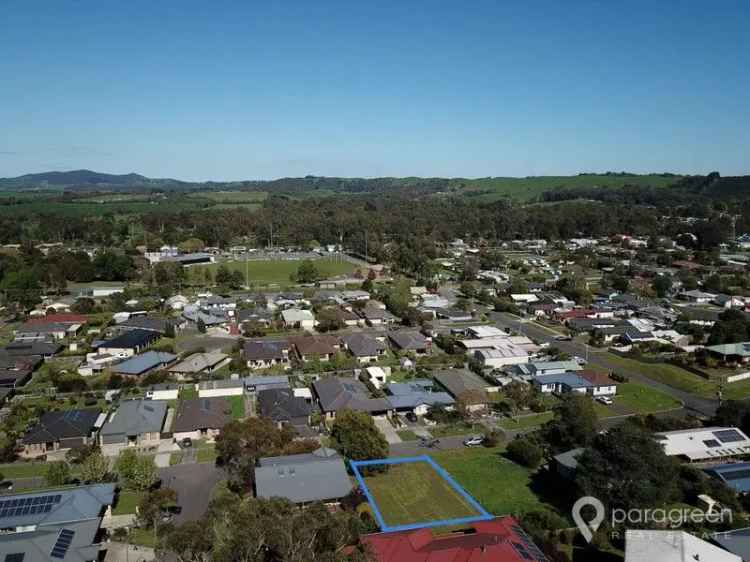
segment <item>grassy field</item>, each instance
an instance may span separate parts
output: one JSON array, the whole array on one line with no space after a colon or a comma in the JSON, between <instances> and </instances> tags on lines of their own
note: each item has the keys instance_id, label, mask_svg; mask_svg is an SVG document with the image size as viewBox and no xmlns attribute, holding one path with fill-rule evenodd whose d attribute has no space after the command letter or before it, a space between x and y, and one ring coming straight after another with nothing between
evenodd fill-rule
<instances>
[{"instance_id":1,"label":"grassy field","mask_svg":"<svg viewBox=\"0 0 750 562\"><path fill-rule=\"evenodd\" d=\"M627 185L666 187L678 181L679 177L667 177L643 175L639 176L607 176L587 174L575 176L545 176L521 178L506 178L502 177L465 180L455 180L458 193L475 201L488 202L503 198L508 198L523 201L533 200L546 191L562 188L620 187Z\"/></svg>"},{"instance_id":2,"label":"grassy field","mask_svg":"<svg viewBox=\"0 0 750 562\"><path fill-rule=\"evenodd\" d=\"M250 283L259 284L291 284L290 276L295 273L302 262L301 260L257 260L248 262L247 267ZM315 265L322 276L327 277L353 273L357 267L348 261L336 261L325 259L314 260ZM205 269L209 268L214 275L220 264L216 263L188 268L188 274L192 282L197 283L203 282ZM244 276L246 272L246 263L242 261L221 262L231 271L239 271Z\"/></svg>"},{"instance_id":3,"label":"grassy field","mask_svg":"<svg viewBox=\"0 0 750 562\"><path fill-rule=\"evenodd\" d=\"M499 424L502 428L510 430L517 430L530 428L539 426L551 420L553 416L552 412L541 412L543 413L525 415L512 418L504 418L499 421Z\"/></svg>"},{"instance_id":4,"label":"grassy field","mask_svg":"<svg viewBox=\"0 0 750 562\"><path fill-rule=\"evenodd\" d=\"M411 430L400 430L402 431L397 431L398 436L404 441L414 441L418 440L418 437L416 433L415 433Z\"/></svg>"},{"instance_id":5,"label":"grassy field","mask_svg":"<svg viewBox=\"0 0 750 562\"><path fill-rule=\"evenodd\" d=\"M719 387L717 382L705 379L678 366L665 363L647 363L609 353L607 356L607 360L624 369L638 372L654 380L681 390L707 398L715 398ZM750 381L744 381L726 386L724 397L728 398L737 399L750 396Z\"/></svg>"},{"instance_id":6,"label":"grassy field","mask_svg":"<svg viewBox=\"0 0 750 562\"><path fill-rule=\"evenodd\" d=\"M267 199L269 193L261 191L197 191L189 194L188 197L195 198L206 199L221 204L238 204L242 205L250 203L259 203Z\"/></svg>"},{"instance_id":7,"label":"grassy field","mask_svg":"<svg viewBox=\"0 0 750 562\"><path fill-rule=\"evenodd\" d=\"M488 511L496 515L507 514L518 514L543 508L556 509L551 505L545 502L533 490L532 478L533 474L527 469L505 458L502 454L503 448L480 448L444 451L431 454L432 458L449 473L476 500Z\"/></svg>"},{"instance_id":8,"label":"grassy field","mask_svg":"<svg viewBox=\"0 0 750 562\"><path fill-rule=\"evenodd\" d=\"M229 396L228 399L230 403L231 407L231 414L233 419L240 419L245 417L245 405L244 396Z\"/></svg>"},{"instance_id":9,"label":"grassy field","mask_svg":"<svg viewBox=\"0 0 750 562\"><path fill-rule=\"evenodd\" d=\"M615 402L640 414L647 414L681 407L681 403L675 399L659 391L638 383L629 382L629 383L618 384Z\"/></svg>"},{"instance_id":10,"label":"grassy field","mask_svg":"<svg viewBox=\"0 0 750 562\"><path fill-rule=\"evenodd\" d=\"M5 479L14 480L12 479L22 478L43 477L46 473L48 465L43 462L19 462L17 463L0 465L0 473Z\"/></svg>"},{"instance_id":11,"label":"grassy field","mask_svg":"<svg viewBox=\"0 0 750 562\"><path fill-rule=\"evenodd\" d=\"M480 514L459 494L426 462L416 462L391 466L386 473L366 477L366 483L386 523L391 526L475 516Z\"/></svg>"}]
</instances>

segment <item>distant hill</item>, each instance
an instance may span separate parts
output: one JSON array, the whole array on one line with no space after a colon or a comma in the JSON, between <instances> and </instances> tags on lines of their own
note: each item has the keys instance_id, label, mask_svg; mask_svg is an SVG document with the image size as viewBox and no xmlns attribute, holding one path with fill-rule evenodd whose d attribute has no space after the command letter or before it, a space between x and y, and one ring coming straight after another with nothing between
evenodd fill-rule
<instances>
[{"instance_id":1,"label":"distant hill","mask_svg":"<svg viewBox=\"0 0 750 562\"><path fill-rule=\"evenodd\" d=\"M572 176L541 176L520 178L508 177L492 177L475 179L453 178L388 177L378 178L345 178L310 176L269 180L254 180L231 182L186 182L169 178L149 178L136 173L117 175L85 170L29 174L12 178L0 178L0 191L54 190L59 191L89 192L162 190L166 191L195 190L261 191L274 194L298 197L377 193L396 194L414 197L427 196L457 196L485 202L506 198L522 201L538 200L545 192L605 188L619 188L633 186L644 188L660 188L673 185L684 177L669 173L641 175L622 173L593 174L589 173Z\"/></svg>"},{"instance_id":2,"label":"distant hill","mask_svg":"<svg viewBox=\"0 0 750 562\"><path fill-rule=\"evenodd\" d=\"M56 171L24 175L12 178L0 178L0 189L7 190L47 189L79 189L124 188L151 188L163 186L187 186L191 184L172 179L153 179L134 173L118 175L96 172L88 170L75 170L66 172L60 172Z\"/></svg>"}]
</instances>

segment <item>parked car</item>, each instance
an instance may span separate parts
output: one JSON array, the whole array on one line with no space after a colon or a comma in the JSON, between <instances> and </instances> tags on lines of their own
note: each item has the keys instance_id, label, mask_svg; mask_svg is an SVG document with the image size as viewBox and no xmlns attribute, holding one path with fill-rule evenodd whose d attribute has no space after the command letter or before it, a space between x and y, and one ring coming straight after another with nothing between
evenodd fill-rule
<instances>
[{"instance_id":1,"label":"parked car","mask_svg":"<svg viewBox=\"0 0 750 562\"><path fill-rule=\"evenodd\" d=\"M464 446L469 447L473 447L480 446L484 443L484 438L481 436L474 436L467 439L463 442Z\"/></svg>"},{"instance_id":2,"label":"parked car","mask_svg":"<svg viewBox=\"0 0 750 562\"><path fill-rule=\"evenodd\" d=\"M613 405L614 401L610 397L604 396L600 396L595 399L602 404L607 405Z\"/></svg>"},{"instance_id":3,"label":"parked car","mask_svg":"<svg viewBox=\"0 0 750 562\"><path fill-rule=\"evenodd\" d=\"M579 356L574 356L573 358L578 364L579 365L584 365L587 363L586 359L583 358Z\"/></svg>"},{"instance_id":4,"label":"parked car","mask_svg":"<svg viewBox=\"0 0 750 562\"><path fill-rule=\"evenodd\" d=\"M192 439L188 437L186 437L181 440L180 444L182 448L188 448L192 447Z\"/></svg>"},{"instance_id":5,"label":"parked car","mask_svg":"<svg viewBox=\"0 0 750 562\"><path fill-rule=\"evenodd\" d=\"M415 423L419 420L414 412L407 412L405 416L407 420L413 423Z\"/></svg>"},{"instance_id":6,"label":"parked car","mask_svg":"<svg viewBox=\"0 0 750 562\"><path fill-rule=\"evenodd\" d=\"M555 342L556 341L572 341L572 337L569 335L558 335L554 337Z\"/></svg>"}]
</instances>

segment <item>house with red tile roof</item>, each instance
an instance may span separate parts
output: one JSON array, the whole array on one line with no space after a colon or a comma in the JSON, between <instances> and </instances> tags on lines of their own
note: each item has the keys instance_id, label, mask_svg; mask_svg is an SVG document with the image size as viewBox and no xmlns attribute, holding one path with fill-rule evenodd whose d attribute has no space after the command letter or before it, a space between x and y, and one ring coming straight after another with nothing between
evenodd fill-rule
<instances>
[{"instance_id":1,"label":"house with red tile roof","mask_svg":"<svg viewBox=\"0 0 750 562\"><path fill-rule=\"evenodd\" d=\"M415 530L372 534L363 536L361 540L369 549L375 560L381 562L545 562L546 558L513 517L505 516L486 521L477 522L467 529L441 534L427 528Z\"/></svg>"}]
</instances>

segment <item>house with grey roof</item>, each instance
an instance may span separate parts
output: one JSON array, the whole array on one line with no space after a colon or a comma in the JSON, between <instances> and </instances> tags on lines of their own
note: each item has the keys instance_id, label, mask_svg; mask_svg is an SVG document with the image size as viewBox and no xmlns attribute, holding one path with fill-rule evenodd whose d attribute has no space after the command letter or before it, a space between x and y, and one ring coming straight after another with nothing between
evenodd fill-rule
<instances>
[{"instance_id":1,"label":"house with grey roof","mask_svg":"<svg viewBox=\"0 0 750 562\"><path fill-rule=\"evenodd\" d=\"M64 562L93 562L100 558L102 544L100 531L103 519L111 515L110 507L115 502L115 484L97 484L63 489L19 494L5 495L0 498L0 523L4 531L0 536L0 554L6 562L46 562L57 560Z\"/></svg>"},{"instance_id":2,"label":"house with grey roof","mask_svg":"<svg viewBox=\"0 0 750 562\"><path fill-rule=\"evenodd\" d=\"M235 396L242 396L245 391L245 384L243 380L239 379L217 379L198 383L196 386L200 398Z\"/></svg>"},{"instance_id":3,"label":"house with grey roof","mask_svg":"<svg viewBox=\"0 0 750 562\"><path fill-rule=\"evenodd\" d=\"M259 375L257 376L249 376L244 378L243 381L246 391L250 393L259 393L264 390L273 389L290 389L289 376L285 375Z\"/></svg>"},{"instance_id":4,"label":"house with grey roof","mask_svg":"<svg viewBox=\"0 0 750 562\"><path fill-rule=\"evenodd\" d=\"M348 353L355 357L360 364L365 364L375 362L386 354L387 350L387 346L385 342L371 335L363 333L353 333L342 336L344 346Z\"/></svg>"},{"instance_id":5,"label":"house with grey roof","mask_svg":"<svg viewBox=\"0 0 750 562\"><path fill-rule=\"evenodd\" d=\"M750 359L750 342L740 342L738 343L732 343L709 346L705 348L709 353L727 363L747 363Z\"/></svg>"},{"instance_id":6,"label":"house with grey roof","mask_svg":"<svg viewBox=\"0 0 750 562\"><path fill-rule=\"evenodd\" d=\"M265 340L253 340L251 341L246 341L243 348L243 356L247 364L248 368L255 370L264 369L280 366L284 368L289 368L290 364L290 354L292 347L290 342L286 340L277 340L273 341Z\"/></svg>"},{"instance_id":7,"label":"house with grey roof","mask_svg":"<svg viewBox=\"0 0 750 562\"><path fill-rule=\"evenodd\" d=\"M257 393L257 398L258 408L260 415L271 419L279 425L289 425L297 427L303 427L309 425L312 409L311 405L305 397L297 396L292 388L272 388L262 390Z\"/></svg>"},{"instance_id":8,"label":"house with grey roof","mask_svg":"<svg viewBox=\"0 0 750 562\"><path fill-rule=\"evenodd\" d=\"M134 356L112 367L113 372L124 376L137 377L142 376L151 371L164 368L176 360L177 356L171 353L156 351L151 350L139 355Z\"/></svg>"},{"instance_id":9,"label":"house with grey roof","mask_svg":"<svg viewBox=\"0 0 750 562\"><path fill-rule=\"evenodd\" d=\"M103 421L100 408L47 412L42 415L38 423L28 429L22 440L23 451L20 455L27 458L31 458L55 452L65 452L71 449L94 444L96 432Z\"/></svg>"},{"instance_id":10,"label":"house with grey roof","mask_svg":"<svg viewBox=\"0 0 750 562\"><path fill-rule=\"evenodd\" d=\"M216 352L196 353L179 362L168 369L169 373L179 377L190 377L204 373L208 374L216 371L227 365L231 362L231 358L227 355L223 353L214 351Z\"/></svg>"},{"instance_id":11,"label":"house with grey roof","mask_svg":"<svg viewBox=\"0 0 750 562\"><path fill-rule=\"evenodd\" d=\"M182 400L179 405L172 428L173 436L176 441L188 438L195 440L214 440L224 426L232 420L230 403L226 398L220 397L202 398Z\"/></svg>"},{"instance_id":12,"label":"house with grey roof","mask_svg":"<svg viewBox=\"0 0 750 562\"><path fill-rule=\"evenodd\" d=\"M337 503L351 492L353 485L345 467L344 459L331 449L321 448L312 453L286 456L261 458L255 470L255 485L256 497L266 499L274 497L284 498L296 504L306 504L319 501L329 504Z\"/></svg>"},{"instance_id":13,"label":"house with grey roof","mask_svg":"<svg viewBox=\"0 0 750 562\"><path fill-rule=\"evenodd\" d=\"M487 393L491 386L480 377L472 372L465 369L447 369L449 370L438 371L433 374L434 379L457 401L463 402L469 411L478 411L486 409L489 402Z\"/></svg>"},{"instance_id":14,"label":"house with grey roof","mask_svg":"<svg viewBox=\"0 0 750 562\"><path fill-rule=\"evenodd\" d=\"M367 412L372 415L385 415L392 409L391 404L384 398L373 398L365 385L357 379L329 376L313 382L313 389L318 405L329 421L335 419L336 413L341 410L348 409Z\"/></svg>"},{"instance_id":15,"label":"house with grey roof","mask_svg":"<svg viewBox=\"0 0 750 562\"><path fill-rule=\"evenodd\" d=\"M411 412L418 416L424 416L434 406L440 406L451 408L455 403L454 398L445 392L435 390L433 381L426 379L412 379L402 383L389 383L386 387L388 394L387 399L395 411L402 413Z\"/></svg>"},{"instance_id":16,"label":"house with grey roof","mask_svg":"<svg viewBox=\"0 0 750 562\"><path fill-rule=\"evenodd\" d=\"M424 354L429 351L431 342L423 335L419 332L415 330L401 330L397 331L392 331L388 333L388 337L394 349L403 352L412 352L418 354Z\"/></svg>"},{"instance_id":17,"label":"house with grey roof","mask_svg":"<svg viewBox=\"0 0 750 562\"><path fill-rule=\"evenodd\" d=\"M128 400L120 403L117 409L111 413L100 431L100 445L118 445L144 447L158 446L167 416L167 402L152 400Z\"/></svg>"}]
</instances>

